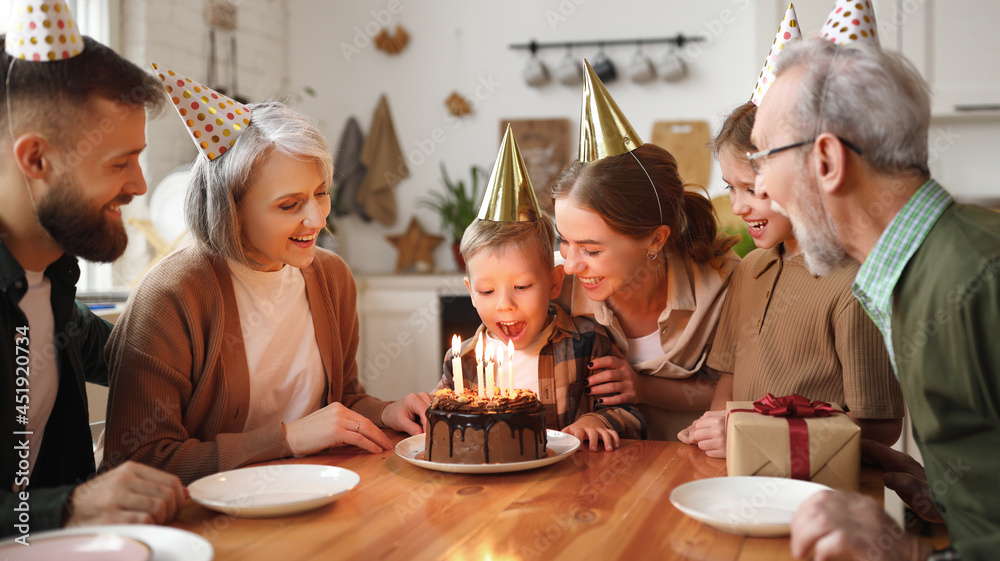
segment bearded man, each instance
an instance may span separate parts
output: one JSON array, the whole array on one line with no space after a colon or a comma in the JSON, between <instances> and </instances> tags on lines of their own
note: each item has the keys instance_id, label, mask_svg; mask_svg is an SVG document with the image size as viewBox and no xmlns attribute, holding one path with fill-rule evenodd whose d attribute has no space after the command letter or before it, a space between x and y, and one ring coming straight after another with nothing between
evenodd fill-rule
<instances>
[{"instance_id":1,"label":"bearded man","mask_svg":"<svg viewBox=\"0 0 1000 561\"><path fill-rule=\"evenodd\" d=\"M96 478L84 380L108 385L103 351L111 326L75 299L79 269L76 257L109 263L123 254L127 241L120 208L147 188L137 159L145 146L146 109L157 110L166 100L159 81L99 43L77 34L64 2L16 3L21 20L12 22L0 60L0 266L0 401L3 411L0 470L0 535L16 535L26 546L31 532L63 526L115 523L166 523L174 518L186 496L177 477L132 462Z\"/></svg>"}]
</instances>

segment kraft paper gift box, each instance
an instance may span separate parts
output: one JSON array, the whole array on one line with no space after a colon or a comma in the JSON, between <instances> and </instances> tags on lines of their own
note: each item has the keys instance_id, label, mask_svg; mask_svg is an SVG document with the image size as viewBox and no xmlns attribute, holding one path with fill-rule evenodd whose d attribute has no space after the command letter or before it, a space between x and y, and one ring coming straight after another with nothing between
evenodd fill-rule
<instances>
[{"instance_id":1,"label":"kraft paper gift box","mask_svg":"<svg viewBox=\"0 0 1000 561\"><path fill-rule=\"evenodd\" d=\"M811 402L804 397L795 395L776 398L770 394L758 402L738 401L727 403L727 471L729 476L751 475L781 477L810 480L836 489L857 491L859 486L860 454L860 428L839 407L820 402Z\"/></svg>"}]
</instances>

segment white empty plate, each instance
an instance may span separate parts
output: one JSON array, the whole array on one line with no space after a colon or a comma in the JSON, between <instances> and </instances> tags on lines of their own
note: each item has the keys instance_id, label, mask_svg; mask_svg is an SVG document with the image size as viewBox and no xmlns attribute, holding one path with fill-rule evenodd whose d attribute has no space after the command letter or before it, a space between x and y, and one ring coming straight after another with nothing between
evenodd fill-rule
<instances>
[{"instance_id":1,"label":"white empty plate","mask_svg":"<svg viewBox=\"0 0 1000 561\"><path fill-rule=\"evenodd\" d=\"M796 510L804 501L817 492L831 488L817 483L783 478L756 476L738 476L701 479L680 485L671 492L670 502L685 514L718 530L730 533L758 537L777 537L790 535L789 525Z\"/></svg>"},{"instance_id":2,"label":"white empty plate","mask_svg":"<svg viewBox=\"0 0 1000 561\"><path fill-rule=\"evenodd\" d=\"M0 559L90 560L135 561L139 560L160 561L211 561L214 555L213 547L205 538L188 531L170 527L138 525L117 525L95 526L31 533L28 541L31 545L26 547L10 538L0 543Z\"/></svg>"},{"instance_id":3,"label":"white empty plate","mask_svg":"<svg viewBox=\"0 0 1000 561\"><path fill-rule=\"evenodd\" d=\"M226 471L199 479L188 486L191 498L205 507L235 516L252 518L282 516L309 511L333 502L338 497L354 488L361 480L355 472L338 467L321 465L278 464Z\"/></svg>"}]
</instances>

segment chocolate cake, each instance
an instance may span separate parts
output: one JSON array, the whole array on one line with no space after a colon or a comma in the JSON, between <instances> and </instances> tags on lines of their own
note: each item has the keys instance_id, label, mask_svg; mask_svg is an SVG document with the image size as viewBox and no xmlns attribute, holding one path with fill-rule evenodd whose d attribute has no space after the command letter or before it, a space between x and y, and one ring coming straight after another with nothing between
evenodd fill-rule
<instances>
[{"instance_id":1,"label":"chocolate cake","mask_svg":"<svg viewBox=\"0 0 1000 561\"><path fill-rule=\"evenodd\" d=\"M545 457L547 440L545 426L544 407L532 391L516 389L513 397L497 394L491 399L479 398L475 390L467 390L460 396L449 388L435 393L431 406L427 411L428 428L426 432L425 456L427 460L440 463L476 464L505 463L533 460Z\"/></svg>"}]
</instances>

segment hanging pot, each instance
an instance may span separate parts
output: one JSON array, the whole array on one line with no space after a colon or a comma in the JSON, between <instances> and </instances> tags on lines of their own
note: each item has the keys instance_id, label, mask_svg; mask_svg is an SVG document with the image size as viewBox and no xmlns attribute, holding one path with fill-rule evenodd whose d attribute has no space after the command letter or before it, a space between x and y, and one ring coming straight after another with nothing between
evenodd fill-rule
<instances>
[{"instance_id":1,"label":"hanging pot","mask_svg":"<svg viewBox=\"0 0 1000 561\"><path fill-rule=\"evenodd\" d=\"M614 81L617 77L617 72L614 63L605 55L603 44L599 46L599 50L592 63L591 66L598 78L604 83L608 83Z\"/></svg>"}]
</instances>

